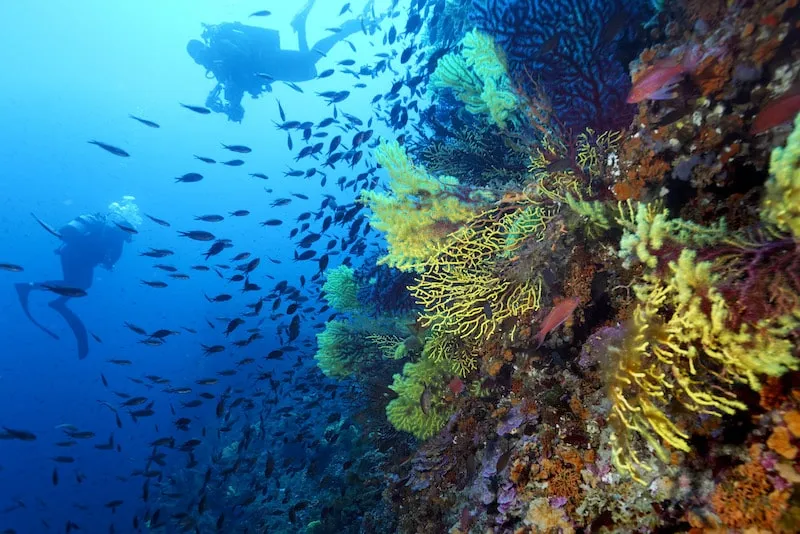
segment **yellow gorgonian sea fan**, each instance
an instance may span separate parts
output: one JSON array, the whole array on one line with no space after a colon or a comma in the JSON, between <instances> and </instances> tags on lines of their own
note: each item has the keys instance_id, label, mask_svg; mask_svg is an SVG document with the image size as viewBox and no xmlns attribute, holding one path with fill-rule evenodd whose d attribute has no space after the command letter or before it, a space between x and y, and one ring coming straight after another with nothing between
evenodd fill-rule
<instances>
[{"instance_id":1,"label":"yellow gorgonian sea fan","mask_svg":"<svg viewBox=\"0 0 800 534\"><path fill-rule=\"evenodd\" d=\"M464 222L473 217L485 200L489 199L484 192L462 187L456 178L446 176L440 177L431 176L425 169L414 164L397 141L389 143L384 141L376 150L377 161L389 174L389 194L375 191L363 191L360 200L372 210L371 226L385 233L388 244L388 254L379 261L404 271L420 270L425 261L434 255L447 236Z\"/></svg>"}]
</instances>

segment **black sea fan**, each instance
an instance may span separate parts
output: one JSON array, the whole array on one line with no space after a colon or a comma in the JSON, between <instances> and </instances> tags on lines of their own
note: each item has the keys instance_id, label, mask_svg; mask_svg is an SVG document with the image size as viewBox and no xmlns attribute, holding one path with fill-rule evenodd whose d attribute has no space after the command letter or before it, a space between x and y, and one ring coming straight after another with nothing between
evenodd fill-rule
<instances>
[{"instance_id":1,"label":"black sea fan","mask_svg":"<svg viewBox=\"0 0 800 534\"><path fill-rule=\"evenodd\" d=\"M384 265L378 265L370 257L355 274L359 287L357 297L362 306L375 315L400 315L410 312L415 306L415 302L407 289L414 281L414 274L401 272L397 269Z\"/></svg>"}]
</instances>

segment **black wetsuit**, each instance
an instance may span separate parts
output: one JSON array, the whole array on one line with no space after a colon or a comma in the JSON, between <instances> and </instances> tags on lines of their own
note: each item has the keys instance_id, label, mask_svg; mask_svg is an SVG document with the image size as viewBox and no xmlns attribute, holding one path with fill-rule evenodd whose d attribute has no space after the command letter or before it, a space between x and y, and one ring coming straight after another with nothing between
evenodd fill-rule
<instances>
[{"instance_id":1,"label":"black wetsuit","mask_svg":"<svg viewBox=\"0 0 800 534\"><path fill-rule=\"evenodd\" d=\"M28 297L31 291L40 290L48 290L48 286L84 290L88 290L92 285L95 266L101 265L110 270L121 257L124 243L131 240L130 234L123 231L111 220L102 214L81 215L59 230L63 244L55 252L61 257L62 279L42 282L17 284L16 288L25 314L34 324L54 338L58 339L57 335L37 322L31 315L28 308ZM85 358L88 353L88 336L87 331L81 320L66 306L69 296L59 296L48 305L63 316L73 332L77 342L79 359Z\"/></svg>"},{"instance_id":2,"label":"black wetsuit","mask_svg":"<svg viewBox=\"0 0 800 534\"><path fill-rule=\"evenodd\" d=\"M202 37L204 41L192 40L187 44L187 51L197 63L203 66L218 82L206 99L206 106L216 112L225 113L231 121L240 122L245 114L241 102L245 92L256 98L265 91L271 91L271 83L275 81L298 82L312 80L317 76L316 64L336 43L361 30L363 26L360 20L352 19L341 24L340 31L322 39L309 48L306 37L305 20L314 2L309 2L293 23L298 35L299 50L285 50L280 48L279 33L275 30L249 26L239 23L225 23L214 25L206 25Z\"/></svg>"}]
</instances>

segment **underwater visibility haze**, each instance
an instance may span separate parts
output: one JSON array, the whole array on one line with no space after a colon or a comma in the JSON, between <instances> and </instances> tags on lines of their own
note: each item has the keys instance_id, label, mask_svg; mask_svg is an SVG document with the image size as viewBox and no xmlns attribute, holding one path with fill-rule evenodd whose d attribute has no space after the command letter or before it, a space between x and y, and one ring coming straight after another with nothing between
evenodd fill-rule
<instances>
[{"instance_id":1,"label":"underwater visibility haze","mask_svg":"<svg viewBox=\"0 0 800 534\"><path fill-rule=\"evenodd\" d=\"M800 532L800 9L797 0L380 0L54 2L6 2L0 9L0 34L4 50L0 145L0 337L0 533L307 533Z\"/></svg>"}]
</instances>

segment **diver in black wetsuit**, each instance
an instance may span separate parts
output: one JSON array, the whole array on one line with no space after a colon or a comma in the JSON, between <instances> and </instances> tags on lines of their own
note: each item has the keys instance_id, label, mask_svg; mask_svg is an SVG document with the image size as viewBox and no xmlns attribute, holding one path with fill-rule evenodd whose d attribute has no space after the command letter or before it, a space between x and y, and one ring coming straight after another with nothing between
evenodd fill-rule
<instances>
[{"instance_id":1,"label":"diver in black wetsuit","mask_svg":"<svg viewBox=\"0 0 800 534\"><path fill-rule=\"evenodd\" d=\"M312 80L317 76L316 63L337 43L366 27L375 28L376 21L361 24L372 5L370 1L361 19L352 19L343 23L338 32L322 39L309 48L306 35L306 20L315 0L309 0L304 8L296 15L291 24L298 34L299 50L281 50L279 31L250 26L239 23L224 23L216 25L206 25L202 35L203 41L191 40L187 45L187 52L200 65L206 68L206 76L216 78L217 84L207 97L206 106L213 111L225 113L231 121L241 122L244 112L241 102L245 92L256 98L265 91L271 91L272 81L298 82Z\"/></svg>"},{"instance_id":2,"label":"diver in black wetsuit","mask_svg":"<svg viewBox=\"0 0 800 534\"><path fill-rule=\"evenodd\" d=\"M131 241L131 234L119 226L130 227L131 223L123 217L113 212L107 215L101 214L81 215L56 232L62 241L61 246L54 252L60 256L63 276L61 280L46 281L39 283L20 283L15 285L21 305L25 314L31 322L53 338L58 339L58 336L35 320L30 313L28 304L30 292L38 290L50 290L62 288L81 290L85 291L91 287L93 281L94 267L101 265L110 271L121 256L124 243ZM76 338L79 358L84 359L88 353L88 337L86 328L78 316L67 307L67 301L72 297L58 293L62 295L50 302L49 306L56 311L65 319Z\"/></svg>"}]
</instances>

